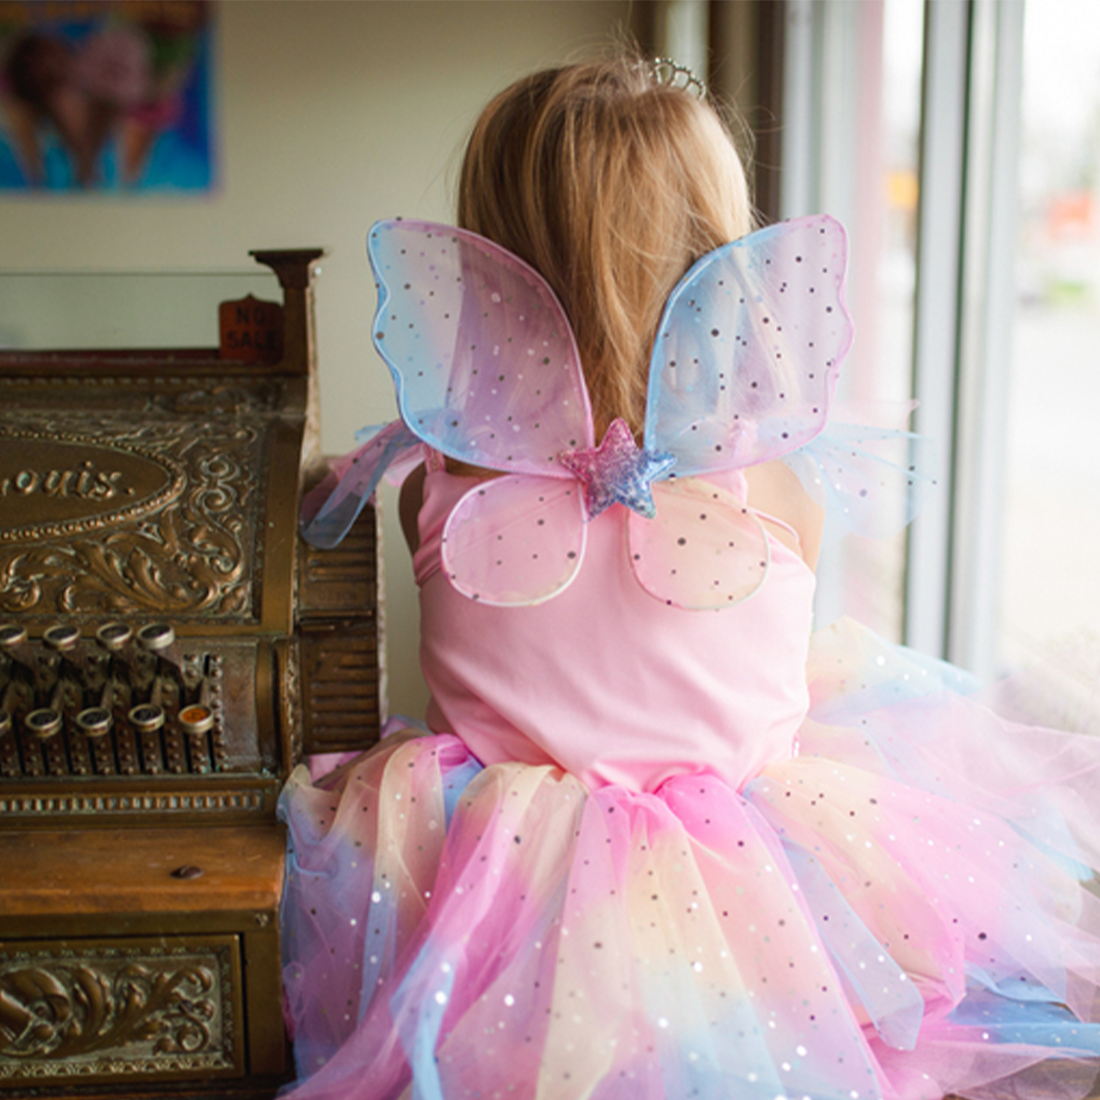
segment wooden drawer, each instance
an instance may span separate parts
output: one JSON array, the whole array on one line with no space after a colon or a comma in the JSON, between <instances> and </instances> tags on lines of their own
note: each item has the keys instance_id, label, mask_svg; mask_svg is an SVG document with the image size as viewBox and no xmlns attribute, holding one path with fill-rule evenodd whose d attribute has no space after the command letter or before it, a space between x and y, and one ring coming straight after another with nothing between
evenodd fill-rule
<instances>
[{"instance_id":1,"label":"wooden drawer","mask_svg":"<svg viewBox=\"0 0 1100 1100\"><path fill-rule=\"evenodd\" d=\"M280 826L0 833L0 1097L151 1094L161 1088L173 1096L193 1084L204 1095L271 1095L288 1077L287 1045L283 1028L278 914L284 863L284 839Z\"/></svg>"},{"instance_id":2,"label":"wooden drawer","mask_svg":"<svg viewBox=\"0 0 1100 1100\"><path fill-rule=\"evenodd\" d=\"M246 1072L241 945L239 935L10 941L0 945L0 1081L3 1085L90 1082L115 1078L168 1080L191 1077L236 1077Z\"/></svg>"}]
</instances>

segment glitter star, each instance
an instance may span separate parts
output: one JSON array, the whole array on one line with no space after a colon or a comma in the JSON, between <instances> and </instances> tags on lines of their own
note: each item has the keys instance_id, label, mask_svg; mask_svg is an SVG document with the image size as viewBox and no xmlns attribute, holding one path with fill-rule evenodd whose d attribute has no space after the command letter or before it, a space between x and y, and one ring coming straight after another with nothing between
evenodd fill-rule
<instances>
[{"instance_id":1,"label":"glitter star","mask_svg":"<svg viewBox=\"0 0 1100 1100\"><path fill-rule=\"evenodd\" d=\"M618 417L609 426L601 444L596 449L582 449L562 452L558 457L560 463L580 480L584 487L586 511L589 519L594 518L613 504L620 503L647 518L652 518L656 515L650 484L673 466L676 457L666 452L654 452L638 448L628 425Z\"/></svg>"}]
</instances>

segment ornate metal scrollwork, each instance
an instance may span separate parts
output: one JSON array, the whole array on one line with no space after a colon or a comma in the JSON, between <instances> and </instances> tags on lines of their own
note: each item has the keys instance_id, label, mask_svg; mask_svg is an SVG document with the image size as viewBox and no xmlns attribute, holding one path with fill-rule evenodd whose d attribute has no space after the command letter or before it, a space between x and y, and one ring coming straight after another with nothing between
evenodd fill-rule
<instances>
[{"instance_id":1,"label":"ornate metal scrollwork","mask_svg":"<svg viewBox=\"0 0 1100 1100\"><path fill-rule=\"evenodd\" d=\"M0 431L0 441L67 441L76 456L81 445L87 454L83 464L103 475L103 494L83 501L74 491L59 501L57 487L80 486L82 473L29 468L6 472L8 510L24 507L31 519L0 525L11 529L12 539L0 538L0 611L7 613L74 613L119 615L152 611L177 618L200 614L235 622L249 621L254 615L255 535L252 512L257 506L259 471L264 470L262 422L222 421L153 423L134 428L104 418L92 440L87 419L79 436L66 434L64 417ZM164 470L164 484L147 493L128 484L124 473L106 468L113 452L132 464L133 477L154 480L145 468ZM54 520L51 512L64 508L73 513ZM37 512L32 509L38 495L44 498ZM53 497L45 497L45 486L54 486Z\"/></svg>"},{"instance_id":2,"label":"ornate metal scrollwork","mask_svg":"<svg viewBox=\"0 0 1100 1100\"><path fill-rule=\"evenodd\" d=\"M191 1068L233 1067L232 999L229 987L228 944L209 949L166 952L97 948L81 952L33 953L18 952L6 959L0 956L0 1079L108 1074L119 1059L124 1057L132 1072L160 1073Z\"/></svg>"}]
</instances>

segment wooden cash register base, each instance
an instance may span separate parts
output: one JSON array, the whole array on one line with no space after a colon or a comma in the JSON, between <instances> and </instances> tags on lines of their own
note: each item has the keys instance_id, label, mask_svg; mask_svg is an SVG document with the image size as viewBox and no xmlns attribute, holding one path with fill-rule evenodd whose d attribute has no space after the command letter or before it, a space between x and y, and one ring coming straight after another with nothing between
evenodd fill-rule
<instances>
[{"instance_id":1,"label":"wooden cash register base","mask_svg":"<svg viewBox=\"0 0 1100 1100\"><path fill-rule=\"evenodd\" d=\"M279 1006L282 997L277 913L283 878L284 835L280 826L265 825L136 830L0 832L0 936L8 964L0 976L0 1049L22 1034L21 1050L6 1049L8 1067L16 1060L15 1080L0 1081L4 1098L47 1094L91 1098L106 1096L255 1100L272 1095L290 1075Z\"/></svg>"}]
</instances>

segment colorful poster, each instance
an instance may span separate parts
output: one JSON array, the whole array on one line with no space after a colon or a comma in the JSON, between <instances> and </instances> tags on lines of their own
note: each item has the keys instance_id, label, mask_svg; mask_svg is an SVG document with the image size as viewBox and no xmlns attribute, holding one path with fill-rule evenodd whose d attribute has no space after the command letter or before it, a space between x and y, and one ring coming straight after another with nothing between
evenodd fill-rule
<instances>
[{"instance_id":1,"label":"colorful poster","mask_svg":"<svg viewBox=\"0 0 1100 1100\"><path fill-rule=\"evenodd\" d=\"M212 89L211 85L213 0L0 0L0 191L125 192L192 192L209 190L214 182Z\"/></svg>"}]
</instances>

